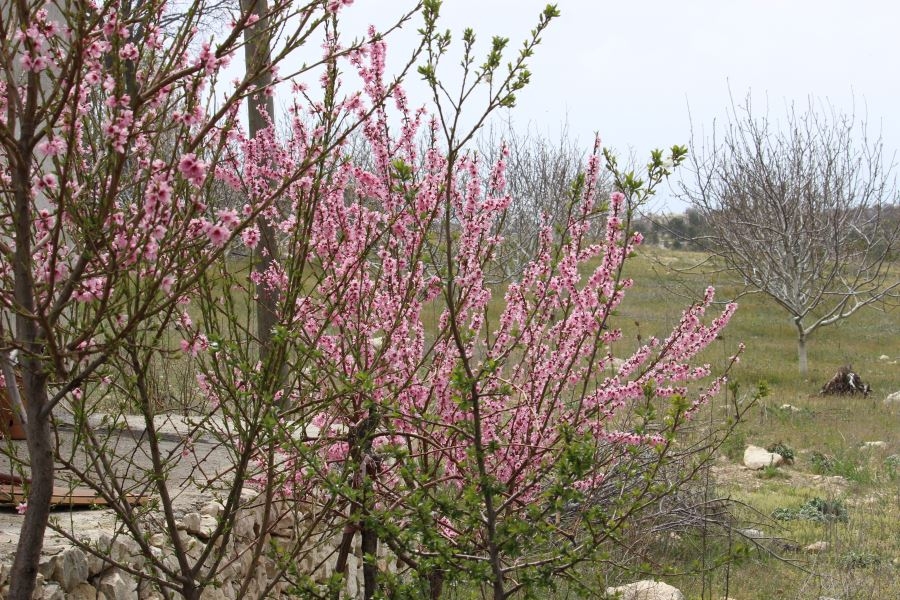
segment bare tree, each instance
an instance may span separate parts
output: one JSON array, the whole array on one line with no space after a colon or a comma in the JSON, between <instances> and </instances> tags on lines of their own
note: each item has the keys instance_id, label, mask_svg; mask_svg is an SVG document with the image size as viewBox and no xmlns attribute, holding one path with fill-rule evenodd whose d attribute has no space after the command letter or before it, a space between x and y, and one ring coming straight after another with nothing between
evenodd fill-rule
<instances>
[{"instance_id":1,"label":"bare tree","mask_svg":"<svg viewBox=\"0 0 900 600\"><path fill-rule=\"evenodd\" d=\"M577 187L581 170L588 155L588 149L579 145L578 141L571 138L566 125L561 129L558 139L554 140L533 131L517 132L509 122L505 127L491 127L479 141L479 150L487 159L487 165L499 158L501 148L505 147L508 154L506 161L508 166L507 176L508 190L512 199L502 221L501 230L504 240L498 251L496 265L499 271L493 276L500 279L517 278L539 245L539 232L546 222L560 228L564 225L579 194ZM612 190L609 174L605 171L596 183L598 196L603 197ZM603 222L598 212L598 229Z\"/></svg>"},{"instance_id":2,"label":"bare tree","mask_svg":"<svg viewBox=\"0 0 900 600\"><path fill-rule=\"evenodd\" d=\"M865 121L811 101L802 113L790 106L783 121L773 121L767 114L755 117L749 97L742 106L732 106L723 135L692 144L691 175L681 183L681 197L690 201L708 224L703 246L742 278L748 292L763 292L788 312L797 332L799 372L807 374L807 340L816 330L849 317L862 308L881 301L897 289L898 283L888 277L889 260L897 242L898 224L893 215L896 198L893 161L885 160L881 137L869 138Z\"/></svg>"}]
</instances>

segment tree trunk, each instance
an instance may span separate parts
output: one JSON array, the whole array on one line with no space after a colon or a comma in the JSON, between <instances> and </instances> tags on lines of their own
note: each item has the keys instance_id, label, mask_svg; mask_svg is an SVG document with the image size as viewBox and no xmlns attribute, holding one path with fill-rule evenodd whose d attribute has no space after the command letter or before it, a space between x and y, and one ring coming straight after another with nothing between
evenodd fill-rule
<instances>
[{"instance_id":1,"label":"tree trunk","mask_svg":"<svg viewBox=\"0 0 900 600\"><path fill-rule=\"evenodd\" d=\"M251 138L268 127L274 120L275 113L273 96L264 92L272 84L271 59L267 0L240 0L243 13L251 11L258 16L258 21L245 30L245 57L248 73L260 73L252 80L256 91L248 98L248 116L249 134ZM257 336L259 344L260 360L265 364L266 357L270 354L274 327L278 324L277 311L277 294L263 279L256 285L257 303ZM279 257L275 231L266 218L260 216L257 220L260 236L260 241L255 254L254 270L263 275Z\"/></svg>"},{"instance_id":2,"label":"tree trunk","mask_svg":"<svg viewBox=\"0 0 900 600\"><path fill-rule=\"evenodd\" d=\"M361 531L361 548L363 556L364 600L371 600L375 597L377 577L377 547L378 541L377 534L364 524Z\"/></svg>"},{"instance_id":3,"label":"tree trunk","mask_svg":"<svg viewBox=\"0 0 900 600\"><path fill-rule=\"evenodd\" d=\"M14 292L16 304L16 340L22 348L21 362L23 385L22 391L27 419L25 424L31 481L28 492L27 507L10 576L11 585L8 598L15 600L30 600L34 589L44 535L48 523L54 476L54 451L48 414L44 414L49 401L47 390L47 377L41 360L43 335L34 317L35 309L31 231L33 212L30 195L30 172L32 164L30 145L34 130L33 111L26 111L21 125L18 162L12 170L12 184L15 196L15 211L13 215L15 231ZM29 104L33 103L37 85L36 79L30 76L28 94Z\"/></svg>"},{"instance_id":4,"label":"tree trunk","mask_svg":"<svg viewBox=\"0 0 900 600\"><path fill-rule=\"evenodd\" d=\"M444 571L435 569L428 576L429 591L431 600L440 600L442 595L444 576Z\"/></svg>"},{"instance_id":5,"label":"tree trunk","mask_svg":"<svg viewBox=\"0 0 900 600\"><path fill-rule=\"evenodd\" d=\"M807 353L806 336L802 333L798 335L798 358L799 372L802 377L806 378L808 371L808 362Z\"/></svg>"},{"instance_id":6,"label":"tree trunk","mask_svg":"<svg viewBox=\"0 0 900 600\"><path fill-rule=\"evenodd\" d=\"M30 463L30 479L25 516L20 532L15 558L10 575L11 584L8 598L15 600L30 600L34 589L44 536L48 522L54 479L54 454L49 420L40 416L48 401L46 374L33 371L40 368L36 360L28 357L23 371L24 395L27 399L27 422L25 426Z\"/></svg>"}]
</instances>

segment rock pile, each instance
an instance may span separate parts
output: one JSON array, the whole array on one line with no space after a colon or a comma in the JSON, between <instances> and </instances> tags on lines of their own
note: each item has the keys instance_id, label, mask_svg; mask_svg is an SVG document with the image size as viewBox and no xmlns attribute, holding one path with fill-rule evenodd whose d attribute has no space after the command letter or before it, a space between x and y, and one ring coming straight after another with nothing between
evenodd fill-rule
<instances>
[{"instance_id":1,"label":"rock pile","mask_svg":"<svg viewBox=\"0 0 900 600\"><path fill-rule=\"evenodd\" d=\"M156 600L164 597L148 579L136 574L151 575L151 567L137 542L124 535L113 536L111 531L86 529L81 532L79 540L93 552L75 544L46 546L40 563L37 587L33 597L42 600ZM263 521L263 507L256 501L257 492L247 489L242 495L242 501L215 584L204 589L201 600L236 600L243 597L287 598L285 582L274 582L278 571L277 563L264 552L254 564L253 557L253 544L258 542ZM184 514L177 522L180 541L190 561L196 561L206 548L207 543L217 526L224 507L217 501L209 501L197 511ZM323 581L333 574L335 549L341 540L336 538L333 544L323 544L321 549L308 553L298 566L318 581ZM151 553L173 571L180 571L172 541L164 533L157 533L147 540ZM345 598L355 598L361 595L362 579L361 554L358 548L348 559L348 578ZM292 513L285 511L284 516L266 536L275 542L290 543L295 530ZM10 559L0 563L0 597L6 597L11 563ZM239 595L240 587L249 580L244 596Z\"/></svg>"}]
</instances>

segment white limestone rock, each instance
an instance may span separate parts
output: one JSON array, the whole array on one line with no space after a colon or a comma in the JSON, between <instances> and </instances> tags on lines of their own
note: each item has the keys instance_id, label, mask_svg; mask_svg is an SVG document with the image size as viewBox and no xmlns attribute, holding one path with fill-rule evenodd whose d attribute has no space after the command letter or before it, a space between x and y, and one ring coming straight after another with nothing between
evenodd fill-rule
<instances>
[{"instance_id":1,"label":"white limestone rock","mask_svg":"<svg viewBox=\"0 0 900 600\"><path fill-rule=\"evenodd\" d=\"M761 539L766 537L764 533L757 529L748 528L737 531L742 535L750 539Z\"/></svg>"},{"instance_id":2,"label":"white limestone rock","mask_svg":"<svg viewBox=\"0 0 900 600\"><path fill-rule=\"evenodd\" d=\"M189 512L183 516L183 518L176 523L177 529L187 531L190 533L194 533L201 527L201 515L197 512Z\"/></svg>"},{"instance_id":3,"label":"white limestone rock","mask_svg":"<svg viewBox=\"0 0 900 600\"><path fill-rule=\"evenodd\" d=\"M87 581L89 576L89 570L88 559L83 550L73 547L63 552L59 557L52 578L58 582L66 592L70 592L78 585Z\"/></svg>"},{"instance_id":4,"label":"white limestone rock","mask_svg":"<svg viewBox=\"0 0 900 600\"><path fill-rule=\"evenodd\" d=\"M200 596L200 600L229 600L228 595L223 587L217 587L209 586L204 588Z\"/></svg>"},{"instance_id":5,"label":"white limestone rock","mask_svg":"<svg viewBox=\"0 0 900 600\"><path fill-rule=\"evenodd\" d=\"M67 600L98 600L98 590L88 583L84 583L80 583L67 593Z\"/></svg>"},{"instance_id":6,"label":"white limestone rock","mask_svg":"<svg viewBox=\"0 0 900 600\"><path fill-rule=\"evenodd\" d=\"M780 454L769 452L763 448L751 445L749 445L745 450L743 458L743 463L745 467L754 470L759 470L771 466L777 467L783 463L784 459Z\"/></svg>"},{"instance_id":7,"label":"white limestone rock","mask_svg":"<svg viewBox=\"0 0 900 600\"><path fill-rule=\"evenodd\" d=\"M221 502L217 501L211 501L203 506L199 511L201 515L205 515L218 519L224 511L224 506Z\"/></svg>"},{"instance_id":8,"label":"white limestone rock","mask_svg":"<svg viewBox=\"0 0 900 600\"><path fill-rule=\"evenodd\" d=\"M46 583L44 586L39 597L42 600L65 600L65 594L61 586L56 583Z\"/></svg>"},{"instance_id":9,"label":"white limestone rock","mask_svg":"<svg viewBox=\"0 0 900 600\"><path fill-rule=\"evenodd\" d=\"M114 598L117 600L139 600L136 582L132 576L118 569L114 568L100 578L98 585L98 590L108 598Z\"/></svg>"},{"instance_id":10,"label":"white limestone rock","mask_svg":"<svg viewBox=\"0 0 900 600\"><path fill-rule=\"evenodd\" d=\"M648 580L644 580L621 586L607 588L606 594L623 600L684 600L683 594L676 588L665 583Z\"/></svg>"}]
</instances>

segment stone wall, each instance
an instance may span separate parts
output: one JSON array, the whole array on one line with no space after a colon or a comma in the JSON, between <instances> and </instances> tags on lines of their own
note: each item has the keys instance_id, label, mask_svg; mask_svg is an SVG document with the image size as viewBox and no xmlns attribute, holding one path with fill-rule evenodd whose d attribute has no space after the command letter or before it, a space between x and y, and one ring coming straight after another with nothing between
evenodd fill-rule
<instances>
[{"instance_id":1,"label":"stone wall","mask_svg":"<svg viewBox=\"0 0 900 600\"><path fill-rule=\"evenodd\" d=\"M114 521L107 520L105 529L98 526L97 511L84 511L64 514L65 530L96 553L58 536L44 546L34 598L48 600L150 600L164 597L146 576L154 575L153 569L137 542L124 534L114 535ZM260 533L264 510L253 490L245 490L215 583L203 590L202 600L236 600L240 598L288 598L284 581L277 582L266 592L279 573L275 560L262 553L254 564L253 555L262 535L264 552L272 541L290 547L297 530L292 512L284 511L281 519L264 534ZM222 503L207 499L204 503L196 503L196 509L178 513L178 533L188 558L193 564L204 550L223 510ZM298 562L299 572L311 575L318 582L332 576L340 535L319 543L319 550L306 552ZM164 533L156 533L147 539L152 554L170 568L179 571L172 540ZM348 574L344 597L355 598L362 596L361 553L357 543L348 560ZM0 557L0 597L7 597L12 556ZM239 590L245 582L249 582L243 595ZM383 556L380 567L387 566Z\"/></svg>"}]
</instances>

